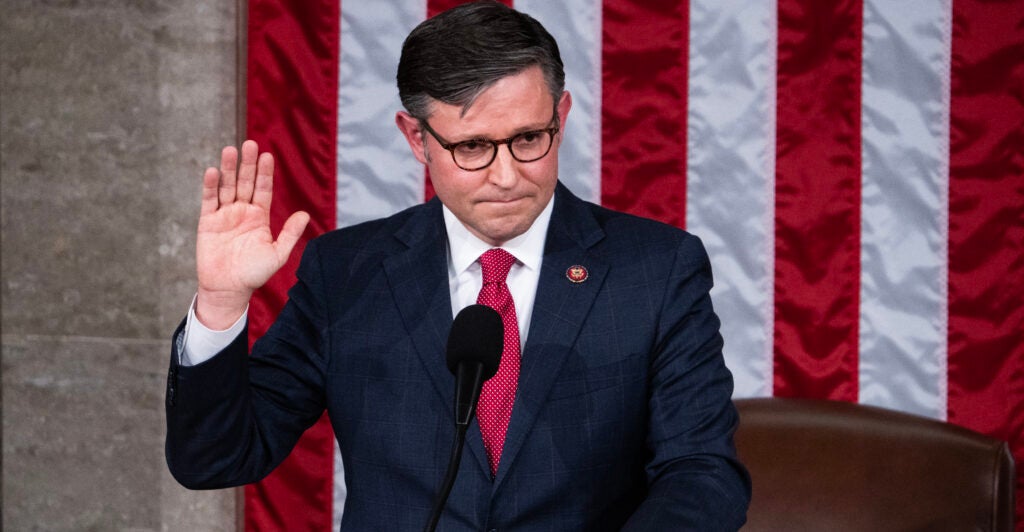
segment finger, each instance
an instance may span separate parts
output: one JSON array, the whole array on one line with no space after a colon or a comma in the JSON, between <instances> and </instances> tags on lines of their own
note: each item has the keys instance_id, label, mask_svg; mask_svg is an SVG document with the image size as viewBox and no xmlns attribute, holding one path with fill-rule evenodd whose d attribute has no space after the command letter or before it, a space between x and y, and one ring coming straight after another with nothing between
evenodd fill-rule
<instances>
[{"instance_id":1,"label":"finger","mask_svg":"<svg viewBox=\"0 0 1024 532\"><path fill-rule=\"evenodd\" d=\"M279 264L283 265L286 262L294 247L302 235L311 217L306 212L300 211L292 214L284 224L275 244L275 249L278 256Z\"/></svg>"},{"instance_id":2,"label":"finger","mask_svg":"<svg viewBox=\"0 0 1024 532\"><path fill-rule=\"evenodd\" d=\"M256 165L258 154L258 149L257 145L254 141L248 140L242 144L242 161L238 177L236 192L236 200L249 203L252 199L255 178L256 176Z\"/></svg>"},{"instance_id":3,"label":"finger","mask_svg":"<svg viewBox=\"0 0 1024 532\"><path fill-rule=\"evenodd\" d=\"M201 203L201 215L209 214L215 212L219 206L218 195L218 186L220 179L220 172L215 168L209 166L204 173L203 177Z\"/></svg>"},{"instance_id":4,"label":"finger","mask_svg":"<svg viewBox=\"0 0 1024 532\"><path fill-rule=\"evenodd\" d=\"M238 200L247 202L251 201L253 185L255 178L258 149L257 142L250 140L246 140L241 147L241 160L239 165L237 186L234 192L234 198Z\"/></svg>"},{"instance_id":5,"label":"finger","mask_svg":"<svg viewBox=\"0 0 1024 532\"><path fill-rule=\"evenodd\" d=\"M235 147L229 146L222 149L220 170L221 176L218 192L219 201L221 205L233 202L235 198L235 185L238 161L238 152Z\"/></svg>"},{"instance_id":6,"label":"finger","mask_svg":"<svg viewBox=\"0 0 1024 532\"><path fill-rule=\"evenodd\" d=\"M269 153L265 152L259 156L257 167L256 176L252 198L252 203L257 206L269 211L273 193L273 184L274 162L273 156Z\"/></svg>"}]
</instances>

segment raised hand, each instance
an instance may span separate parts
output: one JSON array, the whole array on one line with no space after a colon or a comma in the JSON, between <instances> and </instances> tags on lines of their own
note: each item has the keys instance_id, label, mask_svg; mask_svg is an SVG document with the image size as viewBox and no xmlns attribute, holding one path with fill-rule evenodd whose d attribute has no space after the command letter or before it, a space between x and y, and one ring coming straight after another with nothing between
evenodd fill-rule
<instances>
[{"instance_id":1,"label":"raised hand","mask_svg":"<svg viewBox=\"0 0 1024 532\"><path fill-rule=\"evenodd\" d=\"M201 209L197 235L197 260L198 292L195 315L207 327L217 330L227 329L242 315L253 292L262 285L285 263L309 220L306 212L294 212L285 223L275 242L270 229L270 207L272 198L274 163L271 153L259 153L256 142L249 140L242 144L240 162L238 150L231 146L222 150L220 169L207 168L203 177Z\"/></svg>"}]
</instances>

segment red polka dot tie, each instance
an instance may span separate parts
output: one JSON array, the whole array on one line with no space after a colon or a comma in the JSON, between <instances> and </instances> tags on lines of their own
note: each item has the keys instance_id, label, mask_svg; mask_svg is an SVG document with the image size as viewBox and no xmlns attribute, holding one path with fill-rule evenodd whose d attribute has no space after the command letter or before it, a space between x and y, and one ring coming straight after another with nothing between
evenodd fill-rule
<instances>
[{"instance_id":1,"label":"red polka dot tie","mask_svg":"<svg viewBox=\"0 0 1024 532\"><path fill-rule=\"evenodd\" d=\"M516 258L502 248L487 250L479 259L483 275L483 284L476 303L492 307L501 315L504 327L504 347L498 371L495 376L484 383L478 408L477 415L485 447L487 451L492 474L496 474L516 393L520 366L520 338L514 303L506 282L508 273Z\"/></svg>"}]
</instances>

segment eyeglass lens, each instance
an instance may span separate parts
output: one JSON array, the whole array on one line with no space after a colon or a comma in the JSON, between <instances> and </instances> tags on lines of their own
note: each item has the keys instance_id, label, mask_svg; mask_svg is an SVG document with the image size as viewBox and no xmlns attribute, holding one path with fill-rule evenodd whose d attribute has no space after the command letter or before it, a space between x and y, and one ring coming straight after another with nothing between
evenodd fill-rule
<instances>
[{"instance_id":1,"label":"eyeglass lens","mask_svg":"<svg viewBox=\"0 0 1024 532\"><path fill-rule=\"evenodd\" d=\"M515 159L521 162L529 162L537 160L543 157L548 153L553 141L552 133L547 130L524 132L512 138L508 145ZM457 144L452 151L456 163L461 167L468 170L480 169L490 164L495 156L498 145L493 142L478 140L472 140Z\"/></svg>"}]
</instances>

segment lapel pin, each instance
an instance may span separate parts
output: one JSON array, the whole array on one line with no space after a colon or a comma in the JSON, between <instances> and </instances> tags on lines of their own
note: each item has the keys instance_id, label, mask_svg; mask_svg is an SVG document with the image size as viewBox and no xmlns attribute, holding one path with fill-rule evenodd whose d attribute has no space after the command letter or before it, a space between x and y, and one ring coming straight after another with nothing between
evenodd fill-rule
<instances>
[{"instance_id":1,"label":"lapel pin","mask_svg":"<svg viewBox=\"0 0 1024 532\"><path fill-rule=\"evenodd\" d=\"M585 267L578 265L574 265L569 267L566 271L566 276L571 282L576 283L581 283L587 280L589 274Z\"/></svg>"}]
</instances>

